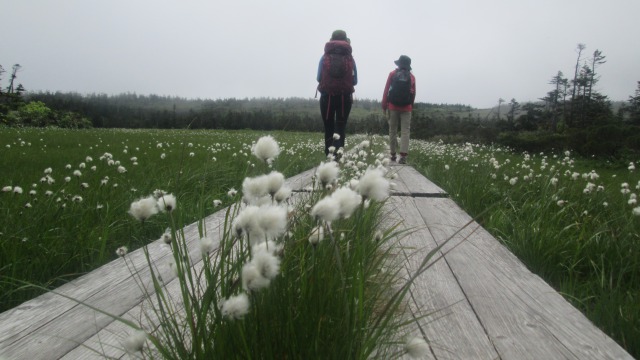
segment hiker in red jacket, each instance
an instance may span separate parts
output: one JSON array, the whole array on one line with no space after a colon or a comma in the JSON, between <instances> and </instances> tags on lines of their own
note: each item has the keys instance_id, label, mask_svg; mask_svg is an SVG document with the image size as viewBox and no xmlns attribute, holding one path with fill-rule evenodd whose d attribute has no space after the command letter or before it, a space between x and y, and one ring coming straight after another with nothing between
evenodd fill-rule
<instances>
[{"instance_id":1,"label":"hiker in red jacket","mask_svg":"<svg viewBox=\"0 0 640 360\"><path fill-rule=\"evenodd\" d=\"M339 160L340 154L339 149L344 148L345 140L345 131L346 125L353 101L354 87L357 83L357 69L352 56L352 48L344 30L335 30L332 35L330 41L325 44L324 53L320 60L317 74L318 90L321 94L320 101L320 107L325 129L325 155L332 155L333 159Z\"/></svg>"},{"instance_id":2,"label":"hiker in red jacket","mask_svg":"<svg viewBox=\"0 0 640 360\"><path fill-rule=\"evenodd\" d=\"M408 155L411 115L416 93L416 83L414 75L411 72L411 60L407 55L402 55L398 60L394 61L397 68L390 73L387 80L383 94L382 104L382 108L386 115L389 123L390 150L391 160L396 162L396 151L398 146L397 135L398 124L400 124L401 132L399 164L406 164L406 159Z\"/></svg>"}]
</instances>

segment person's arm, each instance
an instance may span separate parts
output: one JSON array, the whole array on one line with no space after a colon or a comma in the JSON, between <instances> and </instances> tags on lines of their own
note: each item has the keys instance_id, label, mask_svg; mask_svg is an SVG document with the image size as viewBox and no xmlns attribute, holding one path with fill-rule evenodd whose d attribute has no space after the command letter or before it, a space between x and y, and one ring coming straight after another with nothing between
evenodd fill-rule
<instances>
[{"instance_id":1,"label":"person's arm","mask_svg":"<svg viewBox=\"0 0 640 360\"><path fill-rule=\"evenodd\" d=\"M383 94L382 101L382 108L385 112L386 111L388 107L388 95L389 89L395 70L389 74L389 75L386 82Z\"/></svg>"},{"instance_id":2,"label":"person's arm","mask_svg":"<svg viewBox=\"0 0 640 360\"><path fill-rule=\"evenodd\" d=\"M357 67L355 61L354 62L354 72L353 76L354 76L353 80L353 84L354 86L357 85L358 81L357 71Z\"/></svg>"},{"instance_id":3,"label":"person's arm","mask_svg":"<svg viewBox=\"0 0 640 360\"><path fill-rule=\"evenodd\" d=\"M413 105L415 100L416 94L416 82L415 78L413 74L411 74L411 79L412 83L411 88L412 101L411 104Z\"/></svg>"},{"instance_id":4,"label":"person's arm","mask_svg":"<svg viewBox=\"0 0 640 360\"><path fill-rule=\"evenodd\" d=\"M319 62L317 73L317 81L319 84L321 80L322 70L322 66L324 58L324 55L322 55Z\"/></svg>"}]
</instances>

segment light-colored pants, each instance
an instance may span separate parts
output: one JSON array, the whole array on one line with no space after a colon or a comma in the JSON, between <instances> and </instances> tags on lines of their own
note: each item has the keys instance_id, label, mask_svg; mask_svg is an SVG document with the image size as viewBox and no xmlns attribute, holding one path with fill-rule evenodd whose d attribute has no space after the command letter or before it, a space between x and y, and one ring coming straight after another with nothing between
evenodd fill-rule
<instances>
[{"instance_id":1,"label":"light-colored pants","mask_svg":"<svg viewBox=\"0 0 640 360\"><path fill-rule=\"evenodd\" d=\"M395 154L398 146L397 134L398 128L398 124L400 124L400 154L408 154L410 132L411 112L402 112L395 110L390 110L388 121L389 125L390 151L391 154Z\"/></svg>"}]
</instances>

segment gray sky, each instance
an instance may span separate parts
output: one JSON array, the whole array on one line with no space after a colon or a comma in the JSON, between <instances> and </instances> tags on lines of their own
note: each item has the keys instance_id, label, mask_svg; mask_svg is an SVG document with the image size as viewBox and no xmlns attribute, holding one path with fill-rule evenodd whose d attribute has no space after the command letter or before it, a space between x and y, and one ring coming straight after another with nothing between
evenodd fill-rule
<instances>
[{"instance_id":1,"label":"gray sky","mask_svg":"<svg viewBox=\"0 0 640 360\"><path fill-rule=\"evenodd\" d=\"M317 66L325 43L334 29L344 29L351 39L360 79L355 94L358 98L380 99L388 72L394 68L393 62L402 54L410 55L417 82L417 100L421 102L463 104L484 108L496 105L499 98L524 102L539 99L553 88L547 83L560 70L569 78L573 77L577 43L584 43L587 47L583 54L588 59L599 48L608 62L596 70L601 76L597 90L615 100L627 100L634 92L640 79L640 47L637 42L640 0L401 0L389 1L367 0L233 0L0 0L2 12L0 63L6 71L0 84L6 88L11 67L15 62L23 66L17 80L28 90L68 91L114 94L128 92L210 99L236 97L311 97L315 95Z\"/></svg>"}]
</instances>

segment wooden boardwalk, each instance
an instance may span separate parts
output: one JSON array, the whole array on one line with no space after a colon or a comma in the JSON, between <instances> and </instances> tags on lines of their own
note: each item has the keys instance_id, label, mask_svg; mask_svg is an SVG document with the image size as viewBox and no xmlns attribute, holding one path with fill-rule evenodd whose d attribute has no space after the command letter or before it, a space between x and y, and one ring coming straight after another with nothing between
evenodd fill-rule
<instances>
[{"instance_id":1,"label":"wooden boardwalk","mask_svg":"<svg viewBox=\"0 0 640 360\"><path fill-rule=\"evenodd\" d=\"M431 345L431 359L633 359L628 353L602 332L541 279L526 269L521 262L455 204L443 191L409 166L393 166L390 171L397 172L396 185L386 206L387 222L398 223L410 230L409 235L398 240L406 250L408 274L413 273L425 255L433 248L452 238L440 251L444 256L418 278L411 292L411 309L417 315L434 313L419 320L414 332L424 335ZM103 358L103 354L111 358L126 358L120 344L130 329L109 317L63 297L47 293L0 315L0 359L80 359ZM113 314L133 319L143 318L145 311L144 292L122 259L118 259L61 287L57 291ZM159 240L147 247L167 287L176 287L175 275L168 265L172 259L170 249ZM185 237L191 245L190 257L197 266L200 258L197 225L193 224L185 228ZM128 264L134 264L140 279L148 279L147 261L142 250L128 254ZM207 234L220 234L224 218L224 210L206 218ZM286 180L293 190L302 190L310 184L311 170ZM148 284L142 283L149 292L153 290Z\"/></svg>"}]
</instances>

